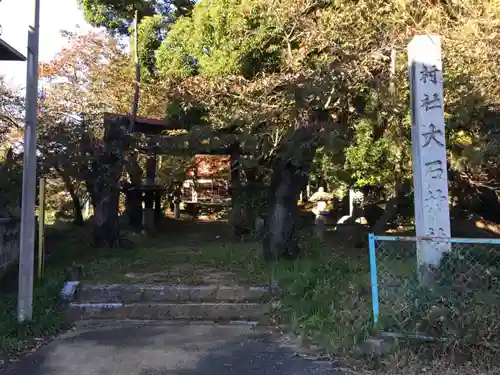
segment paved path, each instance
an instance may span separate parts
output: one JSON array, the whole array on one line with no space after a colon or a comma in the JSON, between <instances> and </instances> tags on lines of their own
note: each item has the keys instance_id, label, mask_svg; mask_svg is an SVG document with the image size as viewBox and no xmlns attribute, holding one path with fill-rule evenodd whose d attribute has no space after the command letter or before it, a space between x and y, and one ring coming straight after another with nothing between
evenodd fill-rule
<instances>
[{"instance_id":1,"label":"paved path","mask_svg":"<svg viewBox=\"0 0 500 375\"><path fill-rule=\"evenodd\" d=\"M328 362L314 361L297 356L292 348L282 343L276 336L262 330L253 328L249 325L184 324L172 323L133 322L100 322L80 325L73 331L63 335L7 370L7 375L254 375L343 375Z\"/></svg>"}]
</instances>

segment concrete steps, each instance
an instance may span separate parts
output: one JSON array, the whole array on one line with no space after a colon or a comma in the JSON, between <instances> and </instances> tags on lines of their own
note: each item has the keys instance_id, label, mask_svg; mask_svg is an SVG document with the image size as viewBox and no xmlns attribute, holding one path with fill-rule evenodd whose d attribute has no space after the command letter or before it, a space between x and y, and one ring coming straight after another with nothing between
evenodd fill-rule
<instances>
[{"instance_id":1,"label":"concrete steps","mask_svg":"<svg viewBox=\"0 0 500 375\"><path fill-rule=\"evenodd\" d=\"M205 286L169 285L126 285L116 284L114 285L83 285L78 291L76 296L78 301L84 301L88 303L119 303L164 302L175 302L179 303L188 302L253 302L269 301L270 294L268 288L262 287L244 287L222 286L213 285Z\"/></svg>"},{"instance_id":2,"label":"concrete steps","mask_svg":"<svg viewBox=\"0 0 500 375\"><path fill-rule=\"evenodd\" d=\"M178 320L201 321L249 321L264 322L271 309L270 301L272 296L269 288L261 287L246 287L224 286L148 285L80 285L68 306L70 316L73 320L86 319L123 319L146 320Z\"/></svg>"}]
</instances>

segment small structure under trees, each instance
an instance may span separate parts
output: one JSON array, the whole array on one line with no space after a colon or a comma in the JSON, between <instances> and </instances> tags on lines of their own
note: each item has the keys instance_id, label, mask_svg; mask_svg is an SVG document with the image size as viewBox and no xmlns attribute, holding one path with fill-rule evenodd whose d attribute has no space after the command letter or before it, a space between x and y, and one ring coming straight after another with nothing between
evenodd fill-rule
<instances>
[{"instance_id":1,"label":"small structure under trees","mask_svg":"<svg viewBox=\"0 0 500 375\"><path fill-rule=\"evenodd\" d=\"M137 117L129 133L143 134L149 137L144 147L137 147L127 161L123 160L123 164L127 164L131 181L121 184L121 191L126 195L126 209L131 225L137 229L153 230L158 224L162 217L162 207L161 202L167 190L165 186L156 183L157 161L157 155L175 153L175 150L169 150L168 142L161 145L152 141L152 137L160 135L166 131L179 130L177 125L164 121ZM185 181L182 189L183 197L188 204L225 204L231 201L229 187L231 155L218 155L196 154L194 158L194 166L190 166L191 179ZM182 135L163 135L160 139L175 138L176 147L185 153L192 154L196 153L197 148L191 145L183 145ZM105 113L105 128L109 129L112 122L125 124L129 121L127 115ZM143 172L136 159L139 152L147 155L145 181L143 181ZM123 142L122 154L131 153L131 142ZM217 154L224 154L222 150Z\"/></svg>"},{"instance_id":2,"label":"small structure under trees","mask_svg":"<svg viewBox=\"0 0 500 375\"><path fill-rule=\"evenodd\" d=\"M142 171L139 170L139 176L135 178L129 183L123 184L121 190L126 194L127 212L132 226L138 229L143 226L151 231L161 218L162 214L161 201L166 191L165 187L155 183L157 166L157 153L146 148L141 150L147 154L146 171L146 181L142 182ZM151 136L160 134L166 130L172 130L172 126L161 120L149 119L137 117L131 130L132 133L140 133ZM129 120L127 115L113 114L105 114L105 119L112 116L116 118L121 117L124 122Z\"/></svg>"},{"instance_id":3,"label":"small structure under trees","mask_svg":"<svg viewBox=\"0 0 500 375\"><path fill-rule=\"evenodd\" d=\"M229 155L214 155L196 154L193 159L193 163L188 172L189 178L183 182L182 191L182 199L185 203L222 204L230 202L231 199L229 193L230 172L231 158Z\"/></svg>"}]
</instances>

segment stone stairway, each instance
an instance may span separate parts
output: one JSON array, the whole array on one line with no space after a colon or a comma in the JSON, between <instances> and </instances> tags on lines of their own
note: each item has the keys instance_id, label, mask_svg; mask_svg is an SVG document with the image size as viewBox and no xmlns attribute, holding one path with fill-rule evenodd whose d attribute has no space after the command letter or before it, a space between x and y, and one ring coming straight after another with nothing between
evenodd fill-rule
<instances>
[{"instance_id":1,"label":"stone stairway","mask_svg":"<svg viewBox=\"0 0 500 375\"><path fill-rule=\"evenodd\" d=\"M114 319L215 321L220 322L241 321L264 322L271 309L270 303L272 295L269 287L247 287L210 285L206 286L168 285L92 285L80 284L76 290L68 309L70 316L73 320L88 319Z\"/></svg>"}]
</instances>

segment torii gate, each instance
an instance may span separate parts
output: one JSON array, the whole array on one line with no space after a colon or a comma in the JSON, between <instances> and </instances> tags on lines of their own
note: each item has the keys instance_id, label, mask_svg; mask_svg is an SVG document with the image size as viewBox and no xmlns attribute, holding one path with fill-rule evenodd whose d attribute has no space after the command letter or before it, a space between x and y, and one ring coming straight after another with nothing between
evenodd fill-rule
<instances>
[{"instance_id":1,"label":"torii gate","mask_svg":"<svg viewBox=\"0 0 500 375\"><path fill-rule=\"evenodd\" d=\"M132 202L140 202L140 210L143 216L132 214L130 218L130 224L138 229L143 227L147 230L152 230L162 217L161 200L167 189L163 186L155 183L157 163L156 153L153 151L141 150L149 154L146 165L146 181L137 186L130 184L122 187L122 190L130 200ZM162 120L149 119L141 117L137 117L131 132L136 133L141 133L147 135L157 135L166 130L172 130L177 129L177 127ZM109 118L123 117L126 122L130 116L112 113L104 113L104 122ZM144 210L141 209L144 202Z\"/></svg>"},{"instance_id":2,"label":"torii gate","mask_svg":"<svg viewBox=\"0 0 500 375\"><path fill-rule=\"evenodd\" d=\"M139 151L149 155L146 164L146 179L145 183L138 186L134 186L130 184L122 189L124 193L130 196L130 194L135 195L131 201L137 201L141 202L141 207L137 207L137 211L142 210L142 202L144 202L144 208L143 215L135 215L136 217L131 217L131 225L137 228L143 226L147 229L152 230L162 217L161 200L166 191L165 187L155 183L157 164L157 160L156 156L161 153L165 153L172 154L176 151L166 152L156 145L152 145ZM178 147L181 152L191 151L193 155L199 154L222 155L229 156L231 160L231 164L239 164L239 146L235 146L234 140L230 137L226 139L227 134L222 133L210 138L210 140L216 139L223 144L216 145L208 143L198 144L190 150L190 146L186 146ZM164 120L150 119L142 117L137 117L131 132L136 133L141 133L147 135L158 135L167 130L182 130L187 128L173 123L169 123ZM239 168L231 167L230 179L232 188L239 184ZM128 115L109 113L104 113L106 123L106 117L111 118L122 117L124 122L128 121ZM173 145L184 144L181 140L182 136L177 135L169 137L173 140ZM207 149L203 153L203 147Z\"/></svg>"}]
</instances>

